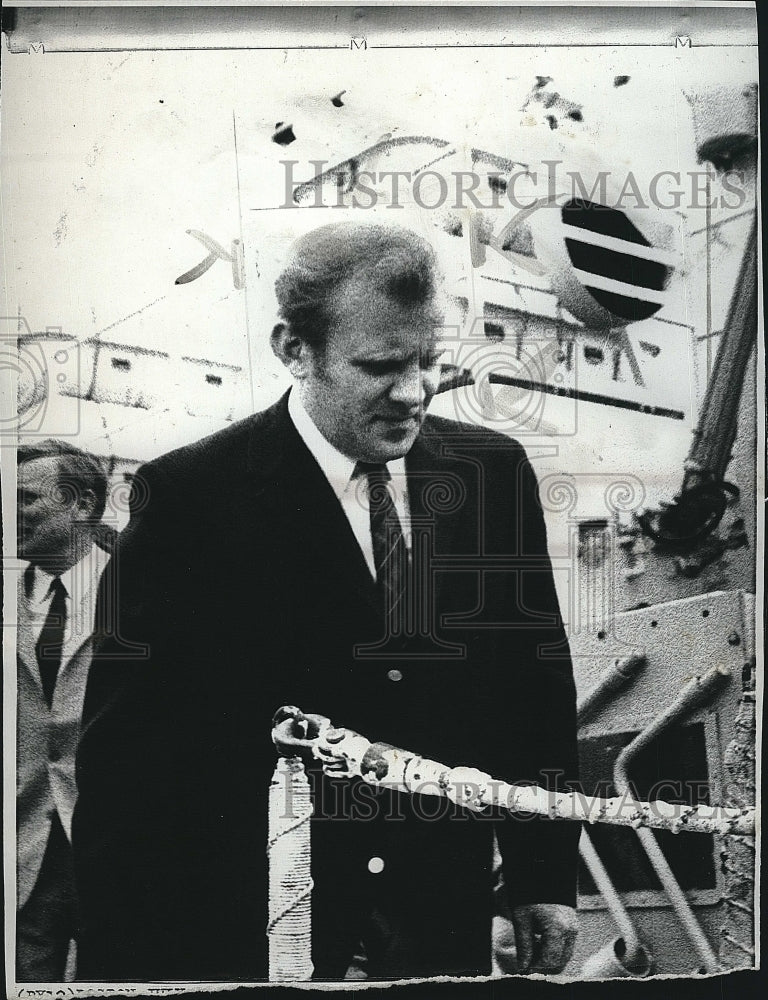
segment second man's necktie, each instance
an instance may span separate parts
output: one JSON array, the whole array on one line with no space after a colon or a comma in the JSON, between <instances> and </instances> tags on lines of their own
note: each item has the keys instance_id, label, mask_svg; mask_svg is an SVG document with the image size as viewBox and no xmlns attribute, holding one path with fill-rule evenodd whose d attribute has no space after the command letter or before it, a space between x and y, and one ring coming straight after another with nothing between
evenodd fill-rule
<instances>
[{"instance_id":1,"label":"second man's necktie","mask_svg":"<svg viewBox=\"0 0 768 1000\"><path fill-rule=\"evenodd\" d=\"M35 647L43 689L48 705L52 705L54 691L59 670L61 666L66 626L66 588L59 577L55 577L51 585L52 598L47 617Z\"/></svg>"}]
</instances>

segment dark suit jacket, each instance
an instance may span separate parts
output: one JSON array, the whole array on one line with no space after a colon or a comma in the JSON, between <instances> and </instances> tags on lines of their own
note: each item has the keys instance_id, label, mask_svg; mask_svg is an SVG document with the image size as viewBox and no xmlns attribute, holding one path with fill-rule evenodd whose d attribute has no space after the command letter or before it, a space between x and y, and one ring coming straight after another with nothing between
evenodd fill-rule
<instances>
[{"instance_id":1,"label":"dark suit jacket","mask_svg":"<svg viewBox=\"0 0 768 1000\"><path fill-rule=\"evenodd\" d=\"M78 768L79 800L74 823L74 845L82 906L78 976L94 980L255 979L267 977L266 803L275 754L270 738L270 718L281 704L295 704L365 734L451 765L470 764L505 779L543 782L576 778L575 696L567 642L562 630L534 474L518 443L480 428L428 417L406 461L414 532L414 563L426 609L418 638L381 644L384 626L369 572L337 499L290 421L286 396L270 409L143 467L131 517L102 588L103 619L114 606L119 613L91 668ZM373 903L396 920L415 946L402 975L475 974L489 970L492 823L433 798L374 791L361 783L324 779L313 770L317 817L313 822L313 955L317 977L342 978ZM577 825L508 818L498 825L510 902L575 902ZM372 855L386 862L378 875L367 870Z\"/></svg>"}]
</instances>

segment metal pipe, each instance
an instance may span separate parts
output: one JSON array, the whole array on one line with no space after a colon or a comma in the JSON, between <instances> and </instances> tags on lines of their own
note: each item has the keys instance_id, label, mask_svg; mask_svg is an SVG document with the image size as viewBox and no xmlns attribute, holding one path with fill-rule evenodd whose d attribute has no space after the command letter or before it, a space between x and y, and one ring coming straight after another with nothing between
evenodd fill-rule
<instances>
[{"instance_id":1,"label":"metal pipe","mask_svg":"<svg viewBox=\"0 0 768 1000\"><path fill-rule=\"evenodd\" d=\"M683 687L675 701L663 712L652 720L619 754L614 765L614 783L619 794L624 794L629 787L628 768L633 758L652 743L673 724L691 714L694 710L707 702L718 690L732 679L732 669L719 663L703 675L694 677Z\"/></svg>"},{"instance_id":2,"label":"metal pipe","mask_svg":"<svg viewBox=\"0 0 768 1000\"><path fill-rule=\"evenodd\" d=\"M644 652L635 652L624 658L616 659L595 685L586 694L577 706L577 715L580 725L598 711L608 699L610 695L626 687L647 663L647 658Z\"/></svg>"},{"instance_id":3,"label":"metal pipe","mask_svg":"<svg viewBox=\"0 0 768 1000\"><path fill-rule=\"evenodd\" d=\"M668 709L655 718L618 756L614 766L614 784L619 794L626 794L630 788L628 772L631 763L639 753L670 727L710 699L717 690L730 681L733 672L728 668L719 664L702 676L693 678L682 690L677 698ZM719 962L651 830L639 827L636 831L640 842L660 881L675 911L702 963L704 972L713 973L720 971Z\"/></svg>"},{"instance_id":4,"label":"metal pipe","mask_svg":"<svg viewBox=\"0 0 768 1000\"><path fill-rule=\"evenodd\" d=\"M638 520L644 532L656 540L677 548L689 549L714 530L721 521L729 501L738 496L738 489L724 479L737 433L740 401L748 362L756 343L757 321L757 221L755 216L743 255L739 276L733 290L726 323L700 412L700 417L684 467L683 483L678 494L660 510L639 514Z\"/></svg>"},{"instance_id":5,"label":"metal pipe","mask_svg":"<svg viewBox=\"0 0 768 1000\"><path fill-rule=\"evenodd\" d=\"M757 224L755 216L742 258L739 275L733 290L726 322L712 372L701 408L701 415L685 465L686 474L682 490L686 491L703 477L723 477L729 463L736 434L740 401L747 363L755 344L757 328Z\"/></svg>"},{"instance_id":6,"label":"metal pipe","mask_svg":"<svg viewBox=\"0 0 768 1000\"><path fill-rule=\"evenodd\" d=\"M690 906L686 897L668 863L652 832L647 829L637 829L637 834L641 844L659 879L676 913L701 961L703 971L709 973L721 971L718 960Z\"/></svg>"},{"instance_id":7,"label":"metal pipe","mask_svg":"<svg viewBox=\"0 0 768 1000\"><path fill-rule=\"evenodd\" d=\"M620 964L618 959L617 942L611 942L606 951L608 964L628 968L650 968L650 960L639 938L635 926L600 857L585 826L581 835L579 847L581 856L620 933L623 951ZM635 652L626 657L616 659L577 705L577 717L580 725L599 711L612 695L629 685L648 661L644 652ZM601 971L605 970L606 962L593 955L593 962Z\"/></svg>"},{"instance_id":8,"label":"metal pipe","mask_svg":"<svg viewBox=\"0 0 768 1000\"><path fill-rule=\"evenodd\" d=\"M582 965L579 978L588 979L645 978L650 973L652 965L652 958L645 948L641 944L639 953L631 964L627 960L625 941L620 937L609 942L596 953L587 958Z\"/></svg>"},{"instance_id":9,"label":"metal pipe","mask_svg":"<svg viewBox=\"0 0 768 1000\"><path fill-rule=\"evenodd\" d=\"M634 924L605 867L586 828L582 828L579 846L580 853L598 890L603 898L624 942L625 948L624 963L630 967L642 953L643 949Z\"/></svg>"}]
</instances>

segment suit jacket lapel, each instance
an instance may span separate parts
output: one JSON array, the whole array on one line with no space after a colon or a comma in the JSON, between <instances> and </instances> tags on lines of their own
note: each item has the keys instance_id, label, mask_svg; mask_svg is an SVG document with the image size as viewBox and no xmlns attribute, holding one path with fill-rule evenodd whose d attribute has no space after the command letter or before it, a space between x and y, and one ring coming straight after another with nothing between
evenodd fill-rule
<instances>
[{"instance_id":1,"label":"suit jacket lapel","mask_svg":"<svg viewBox=\"0 0 768 1000\"><path fill-rule=\"evenodd\" d=\"M108 553L95 546L90 558L96 562L87 565L88 579L79 580L68 600L69 619L66 624L60 671L64 671L92 637L94 628L94 617L99 579L109 559ZM24 573L19 576L17 596L17 656L32 677L42 696L42 685L36 651L36 639L33 633L33 615L26 595Z\"/></svg>"},{"instance_id":2,"label":"suit jacket lapel","mask_svg":"<svg viewBox=\"0 0 768 1000\"><path fill-rule=\"evenodd\" d=\"M462 464L445 454L442 439L433 433L428 420L406 458L410 512L414 531L423 530L429 537L429 547L431 555L448 555L451 551L451 544L463 505L462 501L466 494Z\"/></svg>"},{"instance_id":3,"label":"suit jacket lapel","mask_svg":"<svg viewBox=\"0 0 768 1000\"><path fill-rule=\"evenodd\" d=\"M375 608L378 600L374 582L354 534L334 492L322 471L298 434L288 413L287 394L266 415L267 425L262 433L252 436L249 460L251 481L254 485L254 499L262 508L266 505L269 511L269 523L283 524L286 535L290 535L290 548L298 553L304 565L323 567L324 572L333 576L334 588L344 587L352 594L361 596Z\"/></svg>"},{"instance_id":4,"label":"suit jacket lapel","mask_svg":"<svg viewBox=\"0 0 768 1000\"><path fill-rule=\"evenodd\" d=\"M42 697L42 685L35 647L36 642L32 630L32 613L26 597L24 575L23 571L19 576L17 595L17 657L31 676Z\"/></svg>"},{"instance_id":5,"label":"suit jacket lapel","mask_svg":"<svg viewBox=\"0 0 768 1000\"><path fill-rule=\"evenodd\" d=\"M74 593L69 596L70 620L67 625L63 650L61 671L71 662L83 646L92 638L95 625L95 611L99 582L104 569L109 560L109 555L95 544L85 565L78 567L84 574L73 587Z\"/></svg>"},{"instance_id":6,"label":"suit jacket lapel","mask_svg":"<svg viewBox=\"0 0 768 1000\"><path fill-rule=\"evenodd\" d=\"M322 566L327 574L334 574L334 588L344 588L357 600L361 595L369 606L379 611L380 605L375 585L354 534L333 490L295 428L289 415L286 395L262 415L260 424L251 436L247 465L254 509L264 511L264 522L258 514L253 517L252 531L259 532L262 523L282 524L286 536L291 536L290 548L300 553L302 563ZM467 463L451 455L442 436L428 418L406 459L410 513L416 535L420 532L432 555L449 555L457 525L471 499L467 482ZM438 590L448 574L442 573L432 577Z\"/></svg>"}]
</instances>

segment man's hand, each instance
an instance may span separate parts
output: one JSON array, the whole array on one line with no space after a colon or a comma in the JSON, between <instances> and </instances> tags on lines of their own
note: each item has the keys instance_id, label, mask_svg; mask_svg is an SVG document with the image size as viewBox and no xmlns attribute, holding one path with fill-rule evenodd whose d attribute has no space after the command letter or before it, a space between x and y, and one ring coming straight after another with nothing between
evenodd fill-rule
<instances>
[{"instance_id":1,"label":"man's hand","mask_svg":"<svg viewBox=\"0 0 768 1000\"><path fill-rule=\"evenodd\" d=\"M517 972L524 974L531 972L542 973L558 973L564 969L572 955L577 933L577 919L575 910L565 905L546 903L531 903L512 908L512 922L514 926L517 958Z\"/></svg>"}]
</instances>

